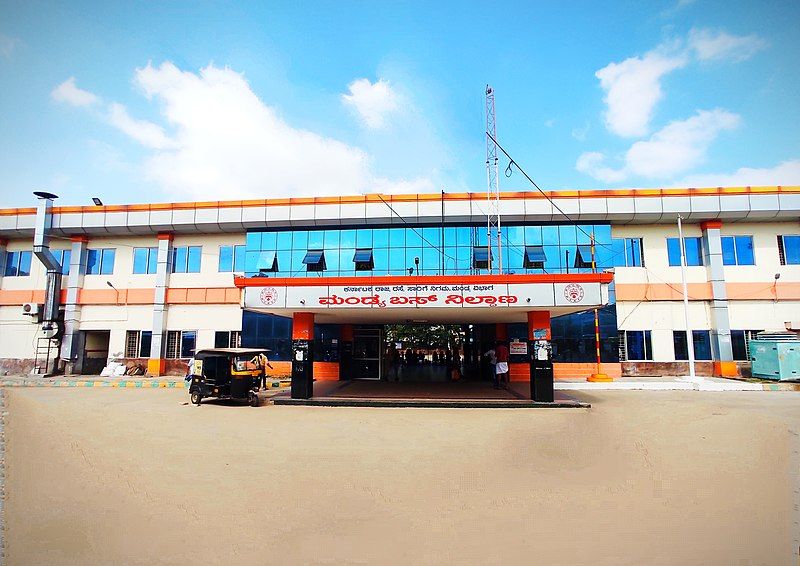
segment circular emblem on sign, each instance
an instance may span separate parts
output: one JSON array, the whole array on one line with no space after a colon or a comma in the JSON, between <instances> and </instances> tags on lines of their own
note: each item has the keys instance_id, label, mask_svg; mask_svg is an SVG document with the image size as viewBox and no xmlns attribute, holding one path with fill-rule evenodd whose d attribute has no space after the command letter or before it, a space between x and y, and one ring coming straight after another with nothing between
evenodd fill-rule
<instances>
[{"instance_id":1,"label":"circular emblem on sign","mask_svg":"<svg viewBox=\"0 0 800 566\"><path fill-rule=\"evenodd\" d=\"M261 290L260 295L260 299L263 305L271 305L275 303L278 295L277 290L273 287L266 287Z\"/></svg>"},{"instance_id":2,"label":"circular emblem on sign","mask_svg":"<svg viewBox=\"0 0 800 566\"><path fill-rule=\"evenodd\" d=\"M584 291L581 285L575 283L571 283L566 286L564 290L564 293L566 300L572 303L579 303L583 299L584 295Z\"/></svg>"}]
</instances>

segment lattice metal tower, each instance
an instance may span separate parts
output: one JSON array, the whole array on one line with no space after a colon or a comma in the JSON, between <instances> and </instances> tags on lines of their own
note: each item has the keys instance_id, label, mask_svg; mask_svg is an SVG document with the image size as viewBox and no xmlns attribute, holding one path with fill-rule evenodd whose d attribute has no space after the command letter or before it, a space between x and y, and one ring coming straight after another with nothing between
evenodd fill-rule
<instances>
[{"instance_id":1,"label":"lattice metal tower","mask_svg":"<svg viewBox=\"0 0 800 566\"><path fill-rule=\"evenodd\" d=\"M491 86L487 84L485 93L486 115L486 153L487 183L487 232L488 270L491 274L494 268L491 251L492 247L493 232L496 232L498 257L497 272L502 275L503 269L502 242L499 203L498 147L492 138L496 139L495 101L494 92Z\"/></svg>"}]
</instances>

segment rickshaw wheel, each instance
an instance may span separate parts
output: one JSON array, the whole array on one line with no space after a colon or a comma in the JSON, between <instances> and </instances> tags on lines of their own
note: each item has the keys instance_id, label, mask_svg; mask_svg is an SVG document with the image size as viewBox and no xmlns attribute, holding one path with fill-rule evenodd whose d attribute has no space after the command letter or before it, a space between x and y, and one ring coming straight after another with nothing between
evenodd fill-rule
<instances>
[{"instance_id":1,"label":"rickshaw wheel","mask_svg":"<svg viewBox=\"0 0 800 566\"><path fill-rule=\"evenodd\" d=\"M258 406L259 400L257 394L251 392L248 397L249 405L252 407L256 407Z\"/></svg>"},{"instance_id":2,"label":"rickshaw wheel","mask_svg":"<svg viewBox=\"0 0 800 566\"><path fill-rule=\"evenodd\" d=\"M196 391L195 391L190 394L190 400L192 404L197 405L199 406L201 403L202 397L200 393Z\"/></svg>"}]
</instances>

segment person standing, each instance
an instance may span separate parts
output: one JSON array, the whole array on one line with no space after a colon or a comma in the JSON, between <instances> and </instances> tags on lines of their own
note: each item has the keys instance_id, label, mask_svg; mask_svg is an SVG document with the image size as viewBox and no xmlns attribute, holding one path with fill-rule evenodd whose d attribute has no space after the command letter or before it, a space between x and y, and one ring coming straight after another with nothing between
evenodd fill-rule
<instances>
[{"instance_id":1,"label":"person standing","mask_svg":"<svg viewBox=\"0 0 800 566\"><path fill-rule=\"evenodd\" d=\"M509 351L504 342L499 341L495 349L496 359L496 367L497 379L496 383L502 383L507 387L509 384L508 374L509 372L509 368L508 364L509 360Z\"/></svg>"},{"instance_id":2,"label":"person standing","mask_svg":"<svg viewBox=\"0 0 800 566\"><path fill-rule=\"evenodd\" d=\"M399 363L399 353L394 342L391 342L386 353L387 377L388 381L399 381L398 369Z\"/></svg>"},{"instance_id":3,"label":"person standing","mask_svg":"<svg viewBox=\"0 0 800 566\"><path fill-rule=\"evenodd\" d=\"M499 385L498 381L496 365L497 361L495 348L492 348L483 355L488 358L489 364L490 379L492 380L494 389L499 389Z\"/></svg>"},{"instance_id":4,"label":"person standing","mask_svg":"<svg viewBox=\"0 0 800 566\"><path fill-rule=\"evenodd\" d=\"M256 355L251 361L253 363L261 370L260 381L260 388L264 391L266 388L266 380L267 376L266 369L268 366L270 369L274 369L271 365L265 352L263 352Z\"/></svg>"}]
</instances>

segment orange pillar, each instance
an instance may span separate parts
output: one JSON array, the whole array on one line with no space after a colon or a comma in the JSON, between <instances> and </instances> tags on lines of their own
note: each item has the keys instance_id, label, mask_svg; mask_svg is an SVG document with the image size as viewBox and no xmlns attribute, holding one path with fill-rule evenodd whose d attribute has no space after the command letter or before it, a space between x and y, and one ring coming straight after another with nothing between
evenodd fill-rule
<instances>
[{"instance_id":1,"label":"orange pillar","mask_svg":"<svg viewBox=\"0 0 800 566\"><path fill-rule=\"evenodd\" d=\"M293 313L292 340L313 340L314 332L313 326L314 324L314 313L300 312Z\"/></svg>"},{"instance_id":2,"label":"orange pillar","mask_svg":"<svg viewBox=\"0 0 800 566\"><path fill-rule=\"evenodd\" d=\"M309 399L313 394L314 320L314 313L297 312L293 315L292 338L292 371L291 394L292 398Z\"/></svg>"},{"instance_id":3,"label":"orange pillar","mask_svg":"<svg viewBox=\"0 0 800 566\"><path fill-rule=\"evenodd\" d=\"M528 339L533 340L537 339L534 335L534 330L538 329L542 329L546 331L545 339L550 340L551 338L551 334L550 311L531 311L527 313L528 317Z\"/></svg>"},{"instance_id":4,"label":"orange pillar","mask_svg":"<svg viewBox=\"0 0 800 566\"><path fill-rule=\"evenodd\" d=\"M528 355L530 366L530 376L531 398L536 401L547 402L554 402L554 375L552 357L552 350L550 345L551 333L550 311L530 311L528 315Z\"/></svg>"}]
</instances>

